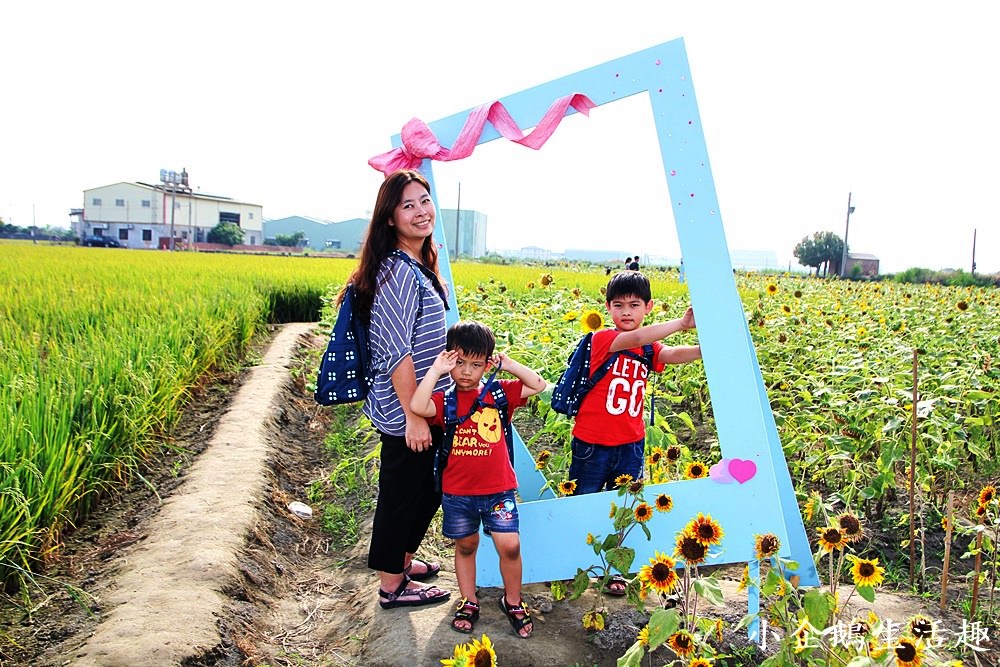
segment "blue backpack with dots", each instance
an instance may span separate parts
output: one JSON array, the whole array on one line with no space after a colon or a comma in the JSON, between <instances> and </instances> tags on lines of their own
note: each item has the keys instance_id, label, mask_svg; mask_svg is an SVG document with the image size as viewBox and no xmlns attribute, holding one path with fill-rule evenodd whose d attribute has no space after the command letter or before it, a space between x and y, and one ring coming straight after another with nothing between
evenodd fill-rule
<instances>
[{"instance_id":1,"label":"blue backpack with dots","mask_svg":"<svg viewBox=\"0 0 1000 667\"><path fill-rule=\"evenodd\" d=\"M319 368L314 398L317 403L325 406L352 403L365 400L374 381L370 366L369 332L354 307L356 295L353 285L348 285ZM420 282L420 271L416 262L400 251L395 251L413 270L419 286ZM422 311L422 300L418 295L416 319L420 318Z\"/></svg>"},{"instance_id":2,"label":"blue backpack with dots","mask_svg":"<svg viewBox=\"0 0 1000 667\"><path fill-rule=\"evenodd\" d=\"M590 368L593 331L583 337L569 357L566 367L553 389L551 397L551 406L554 411L569 416L574 416L578 413L584 397L609 371L619 356L624 355L640 361L648 368L652 367L654 350L651 344L644 345L642 357L628 350L624 350L613 353L592 373Z\"/></svg>"}]
</instances>

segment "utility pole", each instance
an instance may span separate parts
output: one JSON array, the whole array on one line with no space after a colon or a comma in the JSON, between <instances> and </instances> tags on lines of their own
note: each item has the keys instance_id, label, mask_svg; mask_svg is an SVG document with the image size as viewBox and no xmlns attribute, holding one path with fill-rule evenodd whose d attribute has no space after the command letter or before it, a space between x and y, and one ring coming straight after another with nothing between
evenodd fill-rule
<instances>
[{"instance_id":1,"label":"utility pole","mask_svg":"<svg viewBox=\"0 0 1000 667\"><path fill-rule=\"evenodd\" d=\"M976 250L976 229L974 228L973 236L972 255L971 274L973 278L975 276L976 266L975 256Z\"/></svg>"},{"instance_id":2,"label":"utility pole","mask_svg":"<svg viewBox=\"0 0 1000 667\"><path fill-rule=\"evenodd\" d=\"M852 193L849 192L846 221L845 228L844 243L842 255L842 259L840 269L840 277L842 278L846 277L846 267L848 255L848 239L850 215L854 212L855 208L851 204L851 199Z\"/></svg>"}]
</instances>

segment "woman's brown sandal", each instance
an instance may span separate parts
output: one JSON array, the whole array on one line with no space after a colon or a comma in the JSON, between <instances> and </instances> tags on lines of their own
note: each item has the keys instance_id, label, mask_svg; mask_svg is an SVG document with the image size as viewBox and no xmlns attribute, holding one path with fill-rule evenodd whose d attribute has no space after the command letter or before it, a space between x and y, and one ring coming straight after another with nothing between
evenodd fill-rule
<instances>
[{"instance_id":1,"label":"woman's brown sandal","mask_svg":"<svg viewBox=\"0 0 1000 667\"><path fill-rule=\"evenodd\" d=\"M446 601L450 596L450 592L435 586L426 586L419 588L406 588L411 579L405 575L396 590L390 594L379 587L378 593L380 598L379 604L382 609L390 609L403 606L419 606Z\"/></svg>"},{"instance_id":2,"label":"woman's brown sandal","mask_svg":"<svg viewBox=\"0 0 1000 667\"><path fill-rule=\"evenodd\" d=\"M507 618L513 628L514 634L523 639L530 637L533 626L532 620L528 611L522 602L515 606L508 606L504 594L498 600L499 606L501 610ZM527 628L528 630L528 635L522 635L521 630Z\"/></svg>"},{"instance_id":3,"label":"woman's brown sandal","mask_svg":"<svg viewBox=\"0 0 1000 667\"><path fill-rule=\"evenodd\" d=\"M479 619L480 615L480 607L478 603L472 602L466 598L462 598L458 603L451 624L452 629L460 633L469 634L473 632L475 624ZM467 623L469 627L463 627L458 623Z\"/></svg>"}]
</instances>

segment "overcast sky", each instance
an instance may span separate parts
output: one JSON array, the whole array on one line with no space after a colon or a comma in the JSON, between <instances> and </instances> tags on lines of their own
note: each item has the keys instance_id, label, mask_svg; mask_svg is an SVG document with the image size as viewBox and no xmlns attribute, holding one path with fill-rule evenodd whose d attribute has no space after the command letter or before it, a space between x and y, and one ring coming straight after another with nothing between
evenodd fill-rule
<instances>
[{"instance_id":1,"label":"overcast sky","mask_svg":"<svg viewBox=\"0 0 1000 667\"><path fill-rule=\"evenodd\" d=\"M672 39L684 38L730 250L771 250L786 264L797 241L821 229L844 235L848 193L853 193L849 243L852 251L878 255L886 272L913 266L971 268L974 229L978 272L1000 272L1000 228L996 203L1000 172L1000 104L995 87L1000 66L999 13L993 2L667 2L375 2L97 2L6 2L0 9L0 37L4 47L0 119L0 217L15 224L68 225L68 209L83 206L83 189L124 181L157 182L160 169L187 169L194 188L262 205L267 219L300 214L334 221L362 216L372 207L381 176L366 164L411 117L432 121ZM434 167L440 208L456 208L461 182L461 207L487 214L491 250L536 245L551 248L609 248L678 257L679 253L648 103L639 95L568 119L538 153L502 140L479 147L468 161Z\"/></svg>"}]
</instances>

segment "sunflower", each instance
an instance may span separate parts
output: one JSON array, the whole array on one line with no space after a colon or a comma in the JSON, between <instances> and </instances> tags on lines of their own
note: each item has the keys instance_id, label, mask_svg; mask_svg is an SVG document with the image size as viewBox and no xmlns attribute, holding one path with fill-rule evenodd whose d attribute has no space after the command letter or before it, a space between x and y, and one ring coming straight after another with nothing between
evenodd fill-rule
<instances>
[{"instance_id":1,"label":"sunflower","mask_svg":"<svg viewBox=\"0 0 1000 667\"><path fill-rule=\"evenodd\" d=\"M668 637L666 644L680 657L686 657L692 654L695 648L695 638L688 632L684 630L679 630Z\"/></svg>"},{"instance_id":2,"label":"sunflower","mask_svg":"<svg viewBox=\"0 0 1000 667\"><path fill-rule=\"evenodd\" d=\"M591 545L593 545L595 541L595 538L593 534L588 532L586 538L586 544Z\"/></svg>"},{"instance_id":3,"label":"sunflower","mask_svg":"<svg viewBox=\"0 0 1000 667\"><path fill-rule=\"evenodd\" d=\"M666 594L675 588L679 582L679 578L675 570L676 561L668 556L656 551L653 558L649 559L649 564L641 567L638 576L644 587L650 588L660 593Z\"/></svg>"},{"instance_id":4,"label":"sunflower","mask_svg":"<svg viewBox=\"0 0 1000 667\"><path fill-rule=\"evenodd\" d=\"M672 445L667 448L665 455L667 460L671 462L675 462L679 460L681 456L682 452L680 447L676 445Z\"/></svg>"},{"instance_id":5,"label":"sunflower","mask_svg":"<svg viewBox=\"0 0 1000 667\"><path fill-rule=\"evenodd\" d=\"M653 513L652 509L646 502L641 502L634 508L634 513L636 520L640 523L644 523L650 519Z\"/></svg>"},{"instance_id":6,"label":"sunflower","mask_svg":"<svg viewBox=\"0 0 1000 667\"><path fill-rule=\"evenodd\" d=\"M712 660L705 658L699 658L701 657L692 659L689 663L687 667L713 667L714 663Z\"/></svg>"},{"instance_id":7,"label":"sunflower","mask_svg":"<svg viewBox=\"0 0 1000 667\"><path fill-rule=\"evenodd\" d=\"M616 515L618 510L617 506L613 501L610 506L609 518L614 519Z\"/></svg>"},{"instance_id":8,"label":"sunflower","mask_svg":"<svg viewBox=\"0 0 1000 667\"><path fill-rule=\"evenodd\" d=\"M809 622L808 618L804 618L801 622L794 633L796 640L795 653L799 653L807 649L818 646L814 640L814 636L819 634L815 627Z\"/></svg>"},{"instance_id":9,"label":"sunflower","mask_svg":"<svg viewBox=\"0 0 1000 667\"><path fill-rule=\"evenodd\" d=\"M780 548L780 541L774 534L769 533L761 535L759 534L755 536L755 552L758 560L765 560L777 554Z\"/></svg>"},{"instance_id":10,"label":"sunflower","mask_svg":"<svg viewBox=\"0 0 1000 667\"><path fill-rule=\"evenodd\" d=\"M856 618L849 624L849 631L854 636L867 636L871 631L871 625L865 619Z\"/></svg>"},{"instance_id":11,"label":"sunflower","mask_svg":"<svg viewBox=\"0 0 1000 667\"><path fill-rule=\"evenodd\" d=\"M778 291L778 287L775 283L771 283L767 285L766 290L768 294L773 295L777 293Z\"/></svg>"},{"instance_id":12,"label":"sunflower","mask_svg":"<svg viewBox=\"0 0 1000 667\"><path fill-rule=\"evenodd\" d=\"M530 290L530 289L534 289L535 285L536 284L532 281L530 281L526 283L526 288Z\"/></svg>"},{"instance_id":13,"label":"sunflower","mask_svg":"<svg viewBox=\"0 0 1000 667\"><path fill-rule=\"evenodd\" d=\"M666 494L659 494L656 499L655 504L656 510L662 512L671 512L673 505L673 501L671 496Z\"/></svg>"},{"instance_id":14,"label":"sunflower","mask_svg":"<svg viewBox=\"0 0 1000 667\"><path fill-rule=\"evenodd\" d=\"M995 487L991 485L987 485L982 488L978 497L978 504L984 506L986 505L997 497L997 492Z\"/></svg>"},{"instance_id":15,"label":"sunflower","mask_svg":"<svg viewBox=\"0 0 1000 667\"><path fill-rule=\"evenodd\" d=\"M573 495L576 489L577 485L575 481L571 480L567 480L559 483L559 487L560 493L566 496Z\"/></svg>"},{"instance_id":16,"label":"sunflower","mask_svg":"<svg viewBox=\"0 0 1000 667\"><path fill-rule=\"evenodd\" d=\"M791 313L791 308L786 304L782 306L782 309L784 313L789 314Z\"/></svg>"},{"instance_id":17,"label":"sunflower","mask_svg":"<svg viewBox=\"0 0 1000 667\"><path fill-rule=\"evenodd\" d=\"M622 474L615 479L615 483L618 488L621 488L630 485L633 479L631 475L627 474Z\"/></svg>"},{"instance_id":18,"label":"sunflower","mask_svg":"<svg viewBox=\"0 0 1000 667\"><path fill-rule=\"evenodd\" d=\"M794 297L796 298L800 298L802 297L802 293L801 290L795 290L793 294Z\"/></svg>"},{"instance_id":19,"label":"sunflower","mask_svg":"<svg viewBox=\"0 0 1000 667\"><path fill-rule=\"evenodd\" d=\"M547 450L542 450L537 456L535 460L536 464L536 469L542 470L547 464L551 456L551 452Z\"/></svg>"},{"instance_id":20,"label":"sunflower","mask_svg":"<svg viewBox=\"0 0 1000 667\"><path fill-rule=\"evenodd\" d=\"M863 532L862 526L858 517L849 512L845 512L837 517L837 524L846 542L851 543L857 542L861 539Z\"/></svg>"},{"instance_id":21,"label":"sunflower","mask_svg":"<svg viewBox=\"0 0 1000 667\"><path fill-rule=\"evenodd\" d=\"M481 641L474 639L468 644L467 663L468 667L496 667L497 663L497 657L491 641L487 635L483 634Z\"/></svg>"},{"instance_id":22,"label":"sunflower","mask_svg":"<svg viewBox=\"0 0 1000 667\"><path fill-rule=\"evenodd\" d=\"M724 533L722 527L709 515L705 515L699 511L697 516L688 523L684 530L685 533L693 538L706 547L714 545L720 544Z\"/></svg>"},{"instance_id":23,"label":"sunflower","mask_svg":"<svg viewBox=\"0 0 1000 667\"><path fill-rule=\"evenodd\" d=\"M941 519L941 525L943 530L947 532L949 529L949 520L947 516L943 516Z\"/></svg>"},{"instance_id":24,"label":"sunflower","mask_svg":"<svg viewBox=\"0 0 1000 667\"><path fill-rule=\"evenodd\" d=\"M648 648L649 644L649 629L648 625L642 628L639 632L637 636L637 640L644 648Z\"/></svg>"},{"instance_id":25,"label":"sunflower","mask_svg":"<svg viewBox=\"0 0 1000 667\"><path fill-rule=\"evenodd\" d=\"M460 665L467 665L467 654L470 646L466 644L458 644L454 647L453 656L450 658L440 660L443 667L456 667Z\"/></svg>"},{"instance_id":26,"label":"sunflower","mask_svg":"<svg viewBox=\"0 0 1000 667\"><path fill-rule=\"evenodd\" d=\"M574 288L572 291L573 296L577 298L581 296L581 290L578 288Z\"/></svg>"},{"instance_id":27,"label":"sunflower","mask_svg":"<svg viewBox=\"0 0 1000 667\"><path fill-rule=\"evenodd\" d=\"M685 468L684 475L684 479L695 479L707 477L709 471L706 465L700 462L694 461L687 464Z\"/></svg>"},{"instance_id":28,"label":"sunflower","mask_svg":"<svg viewBox=\"0 0 1000 667\"><path fill-rule=\"evenodd\" d=\"M545 274L540 277L540 281L541 285L546 286L550 285L553 281L553 277L549 274Z\"/></svg>"},{"instance_id":29,"label":"sunflower","mask_svg":"<svg viewBox=\"0 0 1000 667\"><path fill-rule=\"evenodd\" d=\"M692 536L682 533L678 536L675 548L675 555L685 560L688 565L697 565L704 562L707 556L708 548L693 537Z\"/></svg>"},{"instance_id":30,"label":"sunflower","mask_svg":"<svg viewBox=\"0 0 1000 667\"><path fill-rule=\"evenodd\" d=\"M980 519L984 518L988 511L985 505L979 504L975 511L975 516Z\"/></svg>"},{"instance_id":31,"label":"sunflower","mask_svg":"<svg viewBox=\"0 0 1000 667\"><path fill-rule=\"evenodd\" d=\"M935 622L925 616L919 614L912 617L908 624L909 632L914 638L928 642L932 640L935 633Z\"/></svg>"},{"instance_id":32,"label":"sunflower","mask_svg":"<svg viewBox=\"0 0 1000 667\"><path fill-rule=\"evenodd\" d=\"M962 311L966 311L968 308L968 304L965 300L961 300L957 302L956 306L958 310Z\"/></svg>"},{"instance_id":33,"label":"sunflower","mask_svg":"<svg viewBox=\"0 0 1000 667\"><path fill-rule=\"evenodd\" d=\"M748 564L745 564L743 570L737 591L740 592L748 588L751 583Z\"/></svg>"},{"instance_id":34,"label":"sunflower","mask_svg":"<svg viewBox=\"0 0 1000 667\"><path fill-rule=\"evenodd\" d=\"M630 494L637 495L642 492L646 482L642 479L637 479L630 484L628 490Z\"/></svg>"},{"instance_id":35,"label":"sunflower","mask_svg":"<svg viewBox=\"0 0 1000 667\"><path fill-rule=\"evenodd\" d=\"M605 323L602 315L599 311L591 309L585 312L581 319L581 325L584 331L591 332L599 330L603 328Z\"/></svg>"},{"instance_id":36,"label":"sunflower","mask_svg":"<svg viewBox=\"0 0 1000 667\"><path fill-rule=\"evenodd\" d=\"M654 447L651 452L651 454L647 457L647 461L650 466L655 466L659 463L664 454L663 450L658 447Z\"/></svg>"},{"instance_id":37,"label":"sunflower","mask_svg":"<svg viewBox=\"0 0 1000 667\"><path fill-rule=\"evenodd\" d=\"M923 664L921 647L919 643L913 639L908 637L901 637L894 649L897 667L918 667Z\"/></svg>"},{"instance_id":38,"label":"sunflower","mask_svg":"<svg viewBox=\"0 0 1000 667\"><path fill-rule=\"evenodd\" d=\"M863 559L853 555L846 556L853 564L851 571L855 586L862 587L869 586L873 587L882 584L884 577L884 568L878 565L878 558L868 559Z\"/></svg>"},{"instance_id":39,"label":"sunflower","mask_svg":"<svg viewBox=\"0 0 1000 667\"><path fill-rule=\"evenodd\" d=\"M826 552L831 552L835 549L843 549L846 543L843 535L837 527L831 526L827 526L816 529L819 535L819 546L823 548Z\"/></svg>"},{"instance_id":40,"label":"sunflower","mask_svg":"<svg viewBox=\"0 0 1000 667\"><path fill-rule=\"evenodd\" d=\"M572 310L565 313L562 319L567 322L571 322L575 320L579 317L579 312Z\"/></svg>"}]
</instances>

